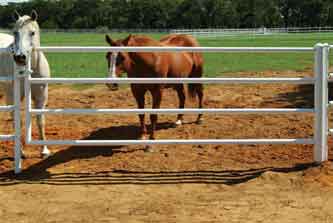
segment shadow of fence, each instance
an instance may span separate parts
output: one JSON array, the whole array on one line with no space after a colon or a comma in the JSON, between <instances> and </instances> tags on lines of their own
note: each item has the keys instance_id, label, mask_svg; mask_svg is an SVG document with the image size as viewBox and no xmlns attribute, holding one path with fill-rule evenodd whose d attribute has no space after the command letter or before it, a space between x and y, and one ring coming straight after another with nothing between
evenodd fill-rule
<instances>
[{"instance_id":1,"label":"shadow of fence","mask_svg":"<svg viewBox=\"0 0 333 223\"><path fill-rule=\"evenodd\" d=\"M240 184L256 178L268 171L286 173L303 171L316 165L312 163L307 164L298 164L293 167L283 168L264 168L244 170L211 171L181 171L159 172L140 172L121 170L92 173L71 173L51 174L46 171L36 174L28 170L17 176L16 176L11 172L4 173L0 175L0 186L9 186L19 184L36 184L59 185L113 185L132 184L136 185L177 184L220 184L231 185Z\"/></svg>"}]
</instances>

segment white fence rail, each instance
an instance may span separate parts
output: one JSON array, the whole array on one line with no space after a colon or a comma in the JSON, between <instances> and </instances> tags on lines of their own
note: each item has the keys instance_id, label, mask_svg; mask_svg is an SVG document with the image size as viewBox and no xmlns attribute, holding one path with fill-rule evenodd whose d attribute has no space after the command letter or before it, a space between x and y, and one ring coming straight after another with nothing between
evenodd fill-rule
<instances>
[{"instance_id":1,"label":"white fence rail","mask_svg":"<svg viewBox=\"0 0 333 223\"><path fill-rule=\"evenodd\" d=\"M106 27L102 27L99 29L42 29L42 33L179 33L190 34L198 36L208 36L206 37L215 36L219 36L242 35L263 35L267 34L300 33L314 33L333 32L333 27L325 26L327 27L288 27L268 28L264 27L260 28L213 28L191 29L109 29ZM10 33L13 31L9 29L0 29L0 33Z\"/></svg>"},{"instance_id":2,"label":"white fence rail","mask_svg":"<svg viewBox=\"0 0 333 223\"><path fill-rule=\"evenodd\" d=\"M161 78L127 78L123 79L99 78L30 78L29 81L35 84L50 83L54 84L58 83L77 84L89 84L87 83L96 84L112 83L123 84L127 84L131 83L136 84L156 84L160 83L167 84L173 84L182 83L186 84L191 83L216 84L279 84L283 83L286 84L314 84L316 80L315 78L167 78L169 79Z\"/></svg>"},{"instance_id":3,"label":"white fence rail","mask_svg":"<svg viewBox=\"0 0 333 223\"><path fill-rule=\"evenodd\" d=\"M197 139L185 140L179 139L175 140L171 139L172 140L57 140L37 141L39 140L32 141L28 144L35 145L56 145L79 146L111 146L122 145L120 146L129 145L182 145L208 145L212 144L219 145L261 145L270 144L274 145L291 144L313 145L316 142L312 139Z\"/></svg>"},{"instance_id":4,"label":"white fence rail","mask_svg":"<svg viewBox=\"0 0 333 223\"><path fill-rule=\"evenodd\" d=\"M171 51L176 52L203 52L207 53L220 52L229 52L233 53L240 52L245 52L249 53L250 52L254 53L261 52L272 52L270 53L279 52L313 52L315 48L311 47L40 47L36 49L44 52L61 53L83 53L110 52L155 52L167 52Z\"/></svg>"},{"instance_id":5,"label":"white fence rail","mask_svg":"<svg viewBox=\"0 0 333 223\"><path fill-rule=\"evenodd\" d=\"M198 37L208 37L231 36L237 36L241 35L245 36L262 35L279 34L292 33L314 33L333 32L333 27L288 27L286 28L252 28L246 29L248 28L232 29L177 29L169 31L172 33L185 34L187 34L192 35Z\"/></svg>"},{"instance_id":6,"label":"white fence rail","mask_svg":"<svg viewBox=\"0 0 333 223\"><path fill-rule=\"evenodd\" d=\"M128 52L141 51L139 52L160 51L222 52L304 52L314 52L315 56L315 72L316 76L313 78L172 78L168 79L162 78L125 78L121 79L111 78L31 78L30 73L26 71L25 80L26 110L26 143L30 145L78 145L82 146L129 145L137 144L142 145L186 144L190 145L199 144L242 144L246 145L251 144L309 144L314 145L314 161L319 162L327 160L327 137L331 130L328 129L328 118L327 114L328 104L327 88L329 76L328 71L328 55L330 46L327 44L318 44L314 47L289 48L283 47L262 47L258 48L250 47L241 48L233 47L228 48L224 47L153 47L41 47L35 50L47 52L80 52L84 53L93 52L105 52L109 51L116 52L123 51ZM220 114L278 114L301 113L315 113L315 129L313 138L305 139L195 139L185 140L186 139L155 140L50 140L41 141L32 139L31 114L87 114L91 115L100 113L115 114L119 115L126 114L140 114L144 113L157 114L172 114L176 113L191 114L197 113ZM260 83L269 84L273 83L276 84L284 83L295 84L311 84L315 85L315 107L310 109L294 108L296 109L277 109L273 108L261 109L252 108L236 109L129 109L32 109L31 102L31 84L36 83L117 83L121 84L128 83L183 83L228 84L232 83L251 84L256 84ZM20 140L19 100L17 96L19 92L19 77L15 76L16 84L15 86L16 98L14 107L3 107L2 111L14 109L15 115L16 132L14 137L15 141L15 173L21 172ZM13 136L1 136L0 139L13 139ZM28 66L26 69L31 70Z\"/></svg>"},{"instance_id":7,"label":"white fence rail","mask_svg":"<svg viewBox=\"0 0 333 223\"><path fill-rule=\"evenodd\" d=\"M220 109L216 108L212 109L188 109L183 109L125 109L32 109L30 113L37 114L110 114L117 115L140 114L199 114L203 113L212 114L234 114L232 115L239 114L275 114L298 113L312 113L316 111L313 109L255 109L251 108L243 109L245 108L239 109Z\"/></svg>"}]
</instances>

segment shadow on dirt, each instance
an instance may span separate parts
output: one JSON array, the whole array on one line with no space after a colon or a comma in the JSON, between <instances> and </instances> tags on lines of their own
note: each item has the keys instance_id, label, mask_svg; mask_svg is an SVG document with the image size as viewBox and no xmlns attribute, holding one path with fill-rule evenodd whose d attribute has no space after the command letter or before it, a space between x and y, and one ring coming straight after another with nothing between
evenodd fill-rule
<instances>
[{"instance_id":1,"label":"shadow on dirt","mask_svg":"<svg viewBox=\"0 0 333 223\"><path fill-rule=\"evenodd\" d=\"M295 91L285 92L278 94L270 100L266 101L263 105L273 104L281 102L284 104L286 103L290 104L291 107L296 108L313 108L314 106L314 87L311 85L302 85L297 89L299 90Z\"/></svg>"},{"instance_id":2,"label":"shadow on dirt","mask_svg":"<svg viewBox=\"0 0 333 223\"><path fill-rule=\"evenodd\" d=\"M0 186L8 186L18 184L37 184L60 185L110 185L133 184L140 185L163 184L188 184L192 183L217 184L222 184L231 185L243 183L256 178L268 171L287 173L293 172L304 171L317 165L313 163L303 164L297 164L292 167L281 168L271 167L245 170L201 171L202 170L194 171L148 172L136 172L124 170L119 170L91 173L69 173L53 174L47 171L48 169L60 164L66 163L73 160L93 158L99 156L110 157L116 153L130 153L134 151L122 150L122 146L81 147L79 146L73 146L58 152L25 170L19 175L15 175L10 171L0 174ZM137 139L139 136L139 130L138 126L132 125L120 126L100 129L83 140L110 140ZM305 86L300 86L299 91L295 92L289 92L278 95L273 101L279 100L282 102L288 102L295 107L301 108L313 107L314 98L313 93L313 86ZM165 129L174 128L173 123L158 123L158 130ZM332 96L332 90L329 96Z\"/></svg>"},{"instance_id":3,"label":"shadow on dirt","mask_svg":"<svg viewBox=\"0 0 333 223\"><path fill-rule=\"evenodd\" d=\"M73 160L95 158L93 157L102 156L109 157L116 153L128 153L133 152L128 150L121 150L122 146L72 146L60 151L55 153L51 156L44 160L36 164L31 166L23 172L29 173L32 172L35 174L42 170L45 170L59 164L66 163ZM102 128L92 133L87 137L81 140L134 140L140 138L140 130L138 126L134 125L125 125L121 126L115 126L107 128ZM157 130L175 128L173 123L167 122L158 123ZM13 158L8 156L4 157L0 157L0 162L6 160L13 161ZM141 150L145 150L143 146ZM148 130L150 127L148 125Z\"/></svg>"},{"instance_id":4,"label":"shadow on dirt","mask_svg":"<svg viewBox=\"0 0 333 223\"><path fill-rule=\"evenodd\" d=\"M35 169L29 168L19 175L16 176L11 172L0 174L0 186L8 186L20 184L30 184L63 185L121 185L125 184L138 185L186 184L219 184L232 185L244 183L261 176L264 173L269 171L273 172L286 173L304 171L317 165L313 163L307 164L298 164L292 167L280 168L275 168L271 167L255 169L241 170L213 171L181 171L159 172L139 172L123 170L119 170L91 173L69 173L53 174L48 172L47 169ZM44 163L45 167L50 166L49 161L46 160L41 163ZM44 165L40 163L33 168L40 168Z\"/></svg>"},{"instance_id":5,"label":"shadow on dirt","mask_svg":"<svg viewBox=\"0 0 333 223\"><path fill-rule=\"evenodd\" d=\"M312 85L300 85L297 91L285 92L279 94L270 100L266 101L262 105L274 104L278 102L285 102L289 103L292 107L297 108L313 108L314 106L314 86ZM333 83L332 83L330 84L329 85L329 100L333 100Z\"/></svg>"}]
</instances>

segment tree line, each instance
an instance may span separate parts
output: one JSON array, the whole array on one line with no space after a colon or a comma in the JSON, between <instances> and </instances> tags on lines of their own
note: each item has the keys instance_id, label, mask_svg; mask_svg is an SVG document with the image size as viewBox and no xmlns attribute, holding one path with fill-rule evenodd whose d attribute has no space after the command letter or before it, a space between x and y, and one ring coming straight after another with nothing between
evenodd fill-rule
<instances>
[{"instance_id":1,"label":"tree line","mask_svg":"<svg viewBox=\"0 0 333 223\"><path fill-rule=\"evenodd\" d=\"M14 9L21 13L30 13L32 9L38 10L39 16L39 22L42 28L49 29L146 29L207 28L248 28L271 27L306 27L333 26L333 0L33 0L23 3L12 3L0 6L0 27L5 28L10 28L14 22L12 16Z\"/></svg>"}]
</instances>

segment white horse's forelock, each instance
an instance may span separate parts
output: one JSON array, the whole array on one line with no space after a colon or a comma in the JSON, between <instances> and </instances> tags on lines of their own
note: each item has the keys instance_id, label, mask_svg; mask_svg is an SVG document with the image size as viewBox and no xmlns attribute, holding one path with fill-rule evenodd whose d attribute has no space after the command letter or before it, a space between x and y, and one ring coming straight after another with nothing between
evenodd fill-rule
<instances>
[{"instance_id":1,"label":"white horse's forelock","mask_svg":"<svg viewBox=\"0 0 333 223\"><path fill-rule=\"evenodd\" d=\"M21 17L16 21L14 28L16 30L20 29L21 28L26 25L31 23L36 29L39 29L39 26L37 22L33 20L32 20L30 16L25 15Z\"/></svg>"}]
</instances>

